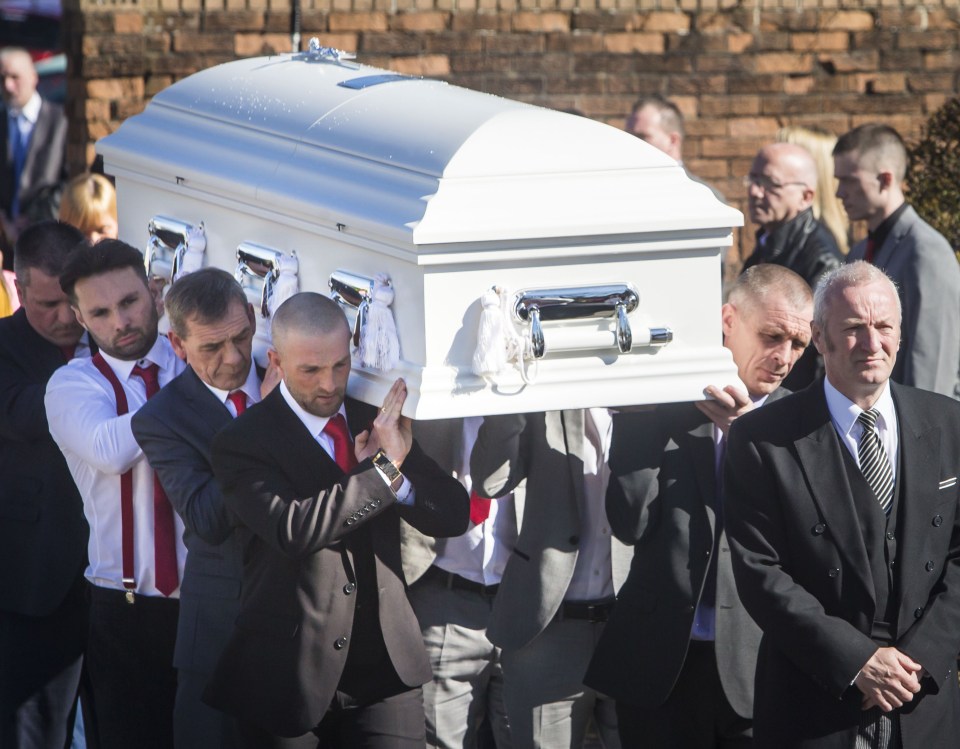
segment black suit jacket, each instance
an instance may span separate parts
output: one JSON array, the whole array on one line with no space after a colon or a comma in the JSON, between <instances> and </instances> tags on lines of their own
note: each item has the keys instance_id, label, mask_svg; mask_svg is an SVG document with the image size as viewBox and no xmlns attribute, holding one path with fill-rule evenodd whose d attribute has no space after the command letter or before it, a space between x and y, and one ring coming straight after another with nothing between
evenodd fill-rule
<instances>
[{"instance_id":1,"label":"black suit jacket","mask_svg":"<svg viewBox=\"0 0 960 749\"><path fill-rule=\"evenodd\" d=\"M184 541L188 552L180 593L180 606L174 666L205 674L212 673L229 636L239 610L242 570L242 544L213 473L211 450L214 435L233 420L227 409L210 391L191 368L187 368L134 414L132 424L134 436L157 474L171 503L185 523Z\"/></svg>"},{"instance_id":2,"label":"black suit jacket","mask_svg":"<svg viewBox=\"0 0 960 749\"><path fill-rule=\"evenodd\" d=\"M754 720L755 747L852 747L859 720L861 693L850 683L878 646L870 637L876 606L872 577L841 451L845 450L832 426L821 379L805 390L738 419L729 436L725 479L727 523L737 584L744 605L764 631L758 658ZM960 694L955 667L960 644L960 515L957 511L960 468L960 404L942 396L890 383L899 421L898 540L895 574L898 637L893 644L925 667L922 690L900 713L904 749L954 747L960 732Z\"/></svg>"},{"instance_id":3,"label":"black suit jacket","mask_svg":"<svg viewBox=\"0 0 960 749\"><path fill-rule=\"evenodd\" d=\"M21 214L29 214L32 203L43 189L57 186L66 179L66 165L65 154L68 124L62 107L55 103L43 100L33 131L18 185L13 183L13 156L9 141L7 108L0 104L0 209L9 216L14 195L19 191ZM51 214L36 218L54 218Z\"/></svg>"},{"instance_id":4,"label":"black suit jacket","mask_svg":"<svg viewBox=\"0 0 960 749\"><path fill-rule=\"evenodd\" d=\"M630 573L618 595L617 604L599 642L584 683L621 701L652 709L664 704L673 689L687 655L695 609L701 597L712 557L717 559L715 652L720 680L729 703L740 716L752 716L754 670L761 631L743 608L736 591L725 530L716 540L716 461L713 423L690 402L660 406L651 411L615 414L610 457L611 476L606 499L607 515L614 534L622 541L635 547ZM783 397L788 391L778 389L767 398L768 403Z\"/></svg>"},{"instance_id":5,"label":"black suit jacket","mask_svg":"<svg viewBox=\"0 0 960 749\"><path fill-rule=\"evenodd\" d=\"M24 310L20 309L11 317L0 319L0 570L0 609L32 616L45 616L56 609L85 567L88 527L83 514L82 502L62 454L49 433L44 400L47 380L64 361L61 351L36 333L27 320Z\"/></svg>"},{"instance_id":6,"label":"black suit jacket","mask_svg":"<svg viewBox=\"0 0 960 749\"><path fill-rule=\"evenodd\" d=\"M418 623L408 602L401 566L399 525L401 517L426 535L445 537L459 535L468 527L469 501L465 489L414 445L402 468L415 490L414 506L397 505L395 496L368 459L345 476L288 406L279 388L220 432L213 442L213 465L229 508L237 515L245 530L243 591L237 624L204 697L209 704L253 723L278 736L301 736L321 722L339 684L349 650L356 600L356 560L344 539L365 525L369 532L379 593L379 624L390 660L401 681L412 688L432 678ZM361 417L359 404L348 402L348 420L355 435L370 424L370 409Z\"/></svg>"}]
</instances>

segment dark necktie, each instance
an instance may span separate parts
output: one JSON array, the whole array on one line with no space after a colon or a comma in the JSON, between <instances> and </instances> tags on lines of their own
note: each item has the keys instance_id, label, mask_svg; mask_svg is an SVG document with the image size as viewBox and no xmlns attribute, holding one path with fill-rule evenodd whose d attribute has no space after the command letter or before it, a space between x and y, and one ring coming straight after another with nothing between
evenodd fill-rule
<instances>
[{"instance_id":1,"label":"dark necktie","mask_svg":"<svg viewBox=\"0 0 960 749\"><path fill-rule=\"evenodd\" d=\"M11 206L11 217L16 218L19 214L19 193L20 181L27 154L28 140L24 135L19 125L19 117L10 116L7 126L11 129L12 141L13 171L13 184L14 188Z\"/></svg>"},{"instance_id":2,"label":"dark necktie","mask_svg":"<svg viewBox=\"0 0 960 749\"><path fill-rule=\"evenodd\" d=\"M865 253L864 260L869 263L873 263L874 256L876 248L876 244L874 239L872 236L868 236L866 243Z\"/></svg>"},{"instance_id":3,"label":"dark necktie","mask_svg":"<svg viewBox=\"0 0 960 749\"><path fill-rule=\"evenodd\" d=\"M154 494L153 498L154 514L155 571L157 589L166 596L171 595L179 585L176 551L175 526L172 508L156 473L154 471ZM142 368L138 365L133 368L132 374L141 378L145 385L148 400L160 390L158 378L159 368L155 363Z\"/></svg>"},{"instance_id":4,"label":"dark necktie","mask_svg":"<svg viewBox=\"0 0 960 749\"><path fill-rule=\"evenodd\" d=\"M65 361L70 362L75 356L76 352L77 344L71 345L64 345L59 347Z\"/></svg>"},{"instance_id":5,"label":"dark necktie","mask_svg":"<svg viewBox=\"0 0 960 749\"><path fill-rule=\"evenodd\" d=\"M323 430L324 433L331 437L334 443L335 461L344 473L348 473L357 466L357 460L354 450L354 446L349 434L345 420L342 414L338 413L329 419Z\"/></svg>"},{"instance_id":6,"label":"dark necktie","mask_svg":"<svg viewBox=\"0 0 960 749\"><path fill-rule=\"evenodd\" d=\"M228 398L233 404L235 408L236 416L240 416L245 412L247 405L247 395L241 390L237 390L229 393Z\"/></svg>"},{"instance_id":7,"label":"dark necktie","mask_svg":"<svg viewBox=\"0 0 960 749\"><path fill-rule=\"evenodd\" d=\"M876 425L879 414L877 410L872 409L861 413L856 420L864 427L858 446L858 455L862 473L873 491L885 514L889 515L892 504L893 492L893 480L891 466L876 429Z\"/></svg>"}]
</instances>

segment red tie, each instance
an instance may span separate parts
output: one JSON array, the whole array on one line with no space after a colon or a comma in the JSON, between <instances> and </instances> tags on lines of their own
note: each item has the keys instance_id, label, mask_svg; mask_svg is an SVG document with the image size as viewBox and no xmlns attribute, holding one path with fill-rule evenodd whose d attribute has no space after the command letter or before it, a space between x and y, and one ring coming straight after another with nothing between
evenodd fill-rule
<instances>
[{"instance_id":1,"label":"red tie","mask_svg":"<svg viewBox=\"0 0 960 749\"><path fill-rule=\"evenodd\" d=\"M75 356L76 350L76 344L71 345L65 345L59 347L66 362L70 362Z\"/></svg>"},{"instance_id":2,"label":"red tie","mask_svg":"<svg viewBox=\"0 0 960 749\"><path fill-rule=\"evenodd\" d=\"M873 237L868 237L866 243L865 254L864 259L869 263L873 263L873 260L876 247L875 246L875 241Z\"/></svg>"},{"instance_id":3,"label":"red tie","mask_svg":"<svg viewBox=\"0 0 960 749\"><path fill-rule=\"evenodd\" d=\"M247 395L241 390L230 392L228 398L233 404L235 408L236 414L238 417L245 412L247 404Z\"/></svg>"},{"instance_id":4,"label":"red tie","mask_svg":"<svg viewBox=\"0 0 960 749\"><path fill-rule=\"evenodd\" d=\"M166 596L171 595L179 585L176 550L175 527L172 507L157 476L154 471L154 531L156 588ZM138 365L133 368L132 374L141 378L145 384L148 400L160 390L158 378L159 367L155 364L150 364L143 369Z\"/></svg>"},{"instance_id":5,"label":"red tie","mask_svg":"<svg viewBox=\"0 0 960 749\"><path fill-rule=\"evenodd\" d=\"M469 513L470 521L476 525L480 525L489 517L491 500L479 496L475 491L471 491L470 498L470 504Z\"/></svg>"},{"instance_id":6,"label":"red tie","mask_svg":"<svg viewBox=\"0 0 960 749\"><path fill-rule=\"evenodd\" d=\"M329 419L323 430L324 433L331 437L334 443L335 461L344 473L349 473L358 463L354 450L354 446L348 431L345 419L342 414L338 413Z\"/></svg>"}]
</instances>

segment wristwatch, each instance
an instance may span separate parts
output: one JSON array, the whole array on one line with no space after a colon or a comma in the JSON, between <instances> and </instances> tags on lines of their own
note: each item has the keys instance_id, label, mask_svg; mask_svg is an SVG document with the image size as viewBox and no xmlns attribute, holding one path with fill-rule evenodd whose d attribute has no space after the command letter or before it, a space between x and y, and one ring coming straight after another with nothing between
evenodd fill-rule
<instances>
[{"instance_id":1,"label":"wristwatch","mask_svg":"<svg viewBox=\"0 0 960 749\"><path fill-rule=\"evenodd\" d=\"M395 493L402 487L403 475L381 448L373 457L372 461L374 465L383 477L385 481Z\"/></svg>"}]
</instances>

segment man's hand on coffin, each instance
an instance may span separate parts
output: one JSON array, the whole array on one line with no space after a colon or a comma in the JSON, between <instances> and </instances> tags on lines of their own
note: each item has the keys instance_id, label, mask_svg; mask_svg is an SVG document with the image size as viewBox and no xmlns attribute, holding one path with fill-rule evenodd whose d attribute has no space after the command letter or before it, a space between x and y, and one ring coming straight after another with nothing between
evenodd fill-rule
<instances>
[{"instance_id":1,"label":"man's hand on coffin","mask_svg":"<svg viewBox=\"0 0 960 749\"><path fill-rule=\"evenodd\" d=\"M736 418L753 409L754 405L748 393L730 384L722 389L710 385L703 391L709 400L695 402L698 409L703 413L726 435L730 426Z\"/></svg>"},{"instance_id":2,"label":"man's hand on coffin","mask_svg":"<svg viewBox=\"0 0 960 749\"><path fill-rule=\"evenodd\" d=\"M260 387L261 399L264 399L280 382L282 378L280 369L276 366L274 358L271 357L266 370Z\"/></svg>"},{"instance_id":3,"label":"man's hand on coffin","mask_svg":"<svg viewBox=\"0 0 960 749\"><path fill-rule=\"evenodd\" d=\"M401 379L397 379L384 399L383 405L373 423L371 430L357 435L355 442L355 453L360 461L372 456L381 448L391 461L399 470L411 448L413 440L411 419L402 415L401 410L407 394L405 382Z\"/></svg>"}]
</instances>

